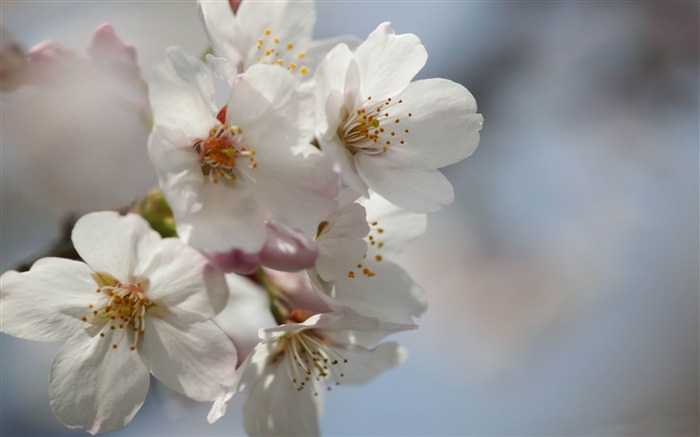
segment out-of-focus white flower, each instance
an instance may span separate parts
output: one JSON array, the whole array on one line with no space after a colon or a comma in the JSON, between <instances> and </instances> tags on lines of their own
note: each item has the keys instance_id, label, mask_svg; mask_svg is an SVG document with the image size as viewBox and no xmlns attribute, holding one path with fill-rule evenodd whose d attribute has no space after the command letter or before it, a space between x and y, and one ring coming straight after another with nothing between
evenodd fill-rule
<instances>
[{"instance_id":1,"label":"out-of-focus white flower","mask_svg":"<svg viewBox=\"0 0 700 437\"><path fill-rule=\"evenodd\" d=\"M0 301L2 305L1 332L35 341L54 341L69 338L54 359L50 375L49 392L51 408L60 421L72 428L85 428L93 434L122 428L128 424L144 402L149 387L149 372L169 387L195 400L201 401L217 399L234 382L236 350L224 333L211 319L225 302L227 290L222 273L212 268L201 254L174 238L163 239L138 215L119 216L115 211L87 214L76 223L72 236L75 249L86 263L58 258L45 258L36 262L28 273L6 272L0 279Z\"/></svg>"},{"instance_id":2,"label":"out-of-focus white flower","mask_svg":"<svg viewBox=\"0 0 700 437\"><path fill-rule=\"evenodd\" d=\"M244 424L248 435L318 435L322 403L323 385L328 391L333 385L364 383L386 370L397 365L405 359L406 351L396 343L385 343L373 348L369 348L387 334L414 327L407 325L387 324L349 312L318 314L307 317L303 311L292 312L292 321L281 326L260 330L261 341L239 368L239 376L233 388L214 403L208 417L210 423L218 420L225 412L227 403L234 394L241 392L250 392L244 408Z\"/></svg>"},{"instance_id":3,"label":"out-of-focus white flower","mask_svg":"<svg viewBox=\"0 0 700 437\"><path fill-rule=\"evenodd\" d=\"M243 72L252 66L259 63L277 65L293 73L298 73L302 79L313 79L313 71L326 54L338 43L344 43L352 47L358 45L354 37L340 37L312 42L313 27L317 18L314 1L293 1L285 0L273 2L259 1L239 1L234 15L233 5L223 2L200 0L198 4L201 18L216 55L225 59L239 72Z\"/></svg>"},{"instance_id":4,"label":"out-of-focus white flower","mask_svg":"<svg viewBox=\"0 0 700 437\"><path fill-rule=\"evenodd\" d=\"M415 212L433 212L452 202L454 195L451 183L436 169L455 163L471 154L477 146L483 117L476 113L476 103L472 95L462 85L443 79L411 80L426 63L427 53L417 37L411 34L395 35L390 23L382 23L354 53L342 43L332 50L318 68L316 78L317 138L323 150L338 164L343 181L355 191L366 196L369 187L396 205Z\"/></svg>"},{"instance_id":5,"label":"out-of-focus white flower","mask_svg":"<svg viewBox=\"0 0 700 437\"><path fill-rule=\"evenodd\" d=\"M306 94L298 90L298 80L277 68L261 64L252 67L241 77L226 106L220 110L215 105L212 74L206 65L176 48L170 48L166 63L157 67L150 84L150 95L155 125L149 141L149 154L158 174L161 187L173 211L179 236L187 242L199 248L223 252L236 248L248 253L260 251L266 241L266 220L296 228L314 226L334 208L338 188L337 178L318 150L309 144L311 108Z\"/></svg>"},{"instance_id":6,"label":"out-of-focus white flower","mask_svg":"<svg viewBox=\"0 0 700 437\"><path fill-rule=\"evenodd\" d=\"M424 292L399 265L390 260L400 253L407 244L421 236L426 231L427 215L407 211L392 204L370 190L369 198L358 201L365 207L354 203L341 208L324 223L316 238L320 251L317 267L307 270L310 279L328 305L335 310L349 308L363 315L394 323L413 323L413 318L423 313L427 305ZM362 218L361 209L366 209L366 218L362 219L364 227L356 222ZM366 229L364 235L360 235L360 229Z\"/></svg>"},{"instance_id":7,"label":"out-of-focus white flower","mask_svg":"<svg viewBox=\"0 0 700 437\"><path fill-rule=\"evenodd\" d=\"M55 208L57 214L111 208L130 203L142 195L156 183L144 146L148 132L144 121L150 118L145 87L139 73L133 48L120 39L107 23L96 29L89 45L90 59L80 57L71 49L56 42L44 41L31 48L27 54L26 66L22 69L21 86L14 91L2 94L3 153L3 178L3 185L18 191L18 195L46 208ZM5 179L13 181L7 185Z\"/></svg>"}]
</instances>

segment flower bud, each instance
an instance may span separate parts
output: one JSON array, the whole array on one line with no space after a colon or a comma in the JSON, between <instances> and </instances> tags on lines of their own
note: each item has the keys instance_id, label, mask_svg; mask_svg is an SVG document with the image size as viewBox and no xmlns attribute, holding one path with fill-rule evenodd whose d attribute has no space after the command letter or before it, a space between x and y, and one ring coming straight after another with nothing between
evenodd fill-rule
<instances>
[{"instance_id":1,"label":"flower bud","mask_svg":"<svg viewBox=\"0 0 700 437\"><path fill-rule=\"evenodd\" d=\"M260 255L261 261L264 266L277 270L289 272L294 272L314 266L318 255L318 247L312 238L305 234L304 232L281 225L268 222L266 240Z\"/></svg>"}]
</instances>

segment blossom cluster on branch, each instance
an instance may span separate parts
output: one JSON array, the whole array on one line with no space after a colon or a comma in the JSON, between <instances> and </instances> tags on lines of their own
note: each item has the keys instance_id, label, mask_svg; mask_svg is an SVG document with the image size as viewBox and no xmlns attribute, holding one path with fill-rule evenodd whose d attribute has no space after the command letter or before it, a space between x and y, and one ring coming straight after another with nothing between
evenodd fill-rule
<instances>
[{"instance_id":1,"label":"blossom cluster on branch","mask_svg":"<svg viewBox=\"0 0 700 437\"><path fill-rule=\"evenodd\" d=\"M101 69L131 87L133 107L152 128L147 148L159 181L159 191L150 193L126 215L108 211L86 214L74 226L71 240L80 260L51 257L39 259L28 272L7 271L0 280L1 332L38 342L68 339L55 358L50 374L49 397L53 413L66 426L99 433L126 427L146 399L150 373L167 386L194 400L213 402L207 419L212 423L224 415L230 398L248 393L243 413L246 432L252 435L318 435L324 392L337 385L363 383L405 360L406 350L394 342L381 342L390 333L416 328L416 320L427 308L425 293L394 260L407 244L424 234L428 214L453 202L453 188L438 169L468 157L478 145L482 120L473 97L463 86L445 79L412 80L427 61L427 52L415 34L397 35L389 23L381 23L363 42L349 36L317 41L311 38L316 13L313 2L199 1L198 10L212 47L200 59L172 46L146 82L141 80L134 49L119 39L109 25L99 27L90 46L91 62L81 61L49 43L30 51L31 78L36 82L47 68ZM224 101L217 100L214 83L221 81L228 93Z\"/></svg>"}]
</instances>

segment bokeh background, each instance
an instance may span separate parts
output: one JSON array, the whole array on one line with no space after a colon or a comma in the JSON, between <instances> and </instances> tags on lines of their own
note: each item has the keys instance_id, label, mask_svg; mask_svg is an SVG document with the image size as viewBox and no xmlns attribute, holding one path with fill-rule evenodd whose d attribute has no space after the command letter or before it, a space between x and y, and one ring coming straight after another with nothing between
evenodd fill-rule
<instances>
[{"instance_id":1,"label":"bokeh background","mask_svg":"<svg viewBox=\"0 0 700 437\"><path fill-rule=\"evenodd\" d=\"M471 158L443 170L456 188L455 204L429 217L427 235L402 255L401 262L426 290L431 305L418 330L395 336L412 352L406 363L362 387L345 386L328 394L322 428L325 435L698 435L699 273L698 237L699 55L699 7L697 2L318 2L317 38L349 34L363 38L382 21L391 21L398 33L417 33L430 56L419 78L443 77L462 83L474 94L485 119L480 146ZM88 81L57 90L26 88L0 94L2 128L1 265L3 272L44 248L56 236L63 216L128 203L156 182L145 149L147 134L136 114L113 100L114 91ZM196 55L207 45L193 2L2 2L0 24L25 49L47 38L62 43L83 56L93 28L110 21L122 38L136 46L144 73L163 58L165 47L175 44ZM2 436L86 435L63 427L53 417L48 406L47 379L52 358L59 347L1 336L0 423ZM211 427L205 420L209 405L186 402L154 382L148 400L129 427L112 435L200 436L242 434L241 400L233 401L225 418Z\"/></svg>"}]
</instances>

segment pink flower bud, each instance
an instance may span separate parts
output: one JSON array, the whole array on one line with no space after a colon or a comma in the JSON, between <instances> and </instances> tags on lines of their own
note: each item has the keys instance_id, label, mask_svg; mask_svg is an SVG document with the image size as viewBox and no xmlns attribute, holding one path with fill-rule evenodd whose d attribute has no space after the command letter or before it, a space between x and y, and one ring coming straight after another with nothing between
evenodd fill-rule
<instances>
[{"instance_id":1,"label":"pink flower bud","mask_svg":"<svg viewBox=\"0 0 700 437\"><path fill-rule=\"evenodd\" d=\"M318 255L318 248L314 240L303 232L283 225L275 224L267 222L267 230L266 241L260 254L260 258L264 266L277 270L289 272L294 272L314 266Z\"/></svg>"},{"instance_id":2,"label":"pink flower bud","mask_svg":"<svg viewBox=\"0 0 700 437\"><path fill-rule=\"evenodd\" d=\"M234 272L240 274L246 275L254 273L261 265L260 254L248 254L238 249L234 249L228 252L205 252L205 254L213 264L225 272L228 273Z\"/></svg>"},{"instance_id":3,"label":"pink flower bud","mask_svg":"<svg viewBox=\"0 0 700 437\"><path fill-rule=\"evenodd\" d=\"M234 14L236 13L242 2L242 0L229 0L230 7Z\"/></svg>"},{"instance_id":4,"label":"pink flower bud","mask_svg":"<svg viewBox=\"0 0 700 437\"><path fill-rule=\"evenodd\" d=\"M50 40L46 40L37 44L30 48L27 54L27 59L30 65L40 67L48 67L65 66L74 61L75 59L71 50L68 48L60 44Z\"/></svg>"},{"instance_id":5,"label":"pink flower bud","mask_svg":"<svg viewBox=\"0 0 700 437\"><path fill-rule=\"evenodd\" d=\"M140 79L140 71L137 63L136 52L134 47L126 43L120 38L116 34L112 26L108 23L104 23L96 28L87 49L90 56L96 66L102 70L116 75L126 79Z\"/></svg>"},{"instance_id":6,"label":"pink flower bud","mask_svg":"<svg viewBox=\"0 0 700 437\"><path fill-rule=\"evenodd\" d=\"M255 272L258 267L263 266L285 272L296 272L314 266L318 255L318 248L314 240L301 231L293 229L283 225L267 222L266 227L266 241L260 253L246 253L237 248L227 252L205 252L210 261L222 270L228 273L233 272L246 275Z\"/></svg>"}]
</instances>

